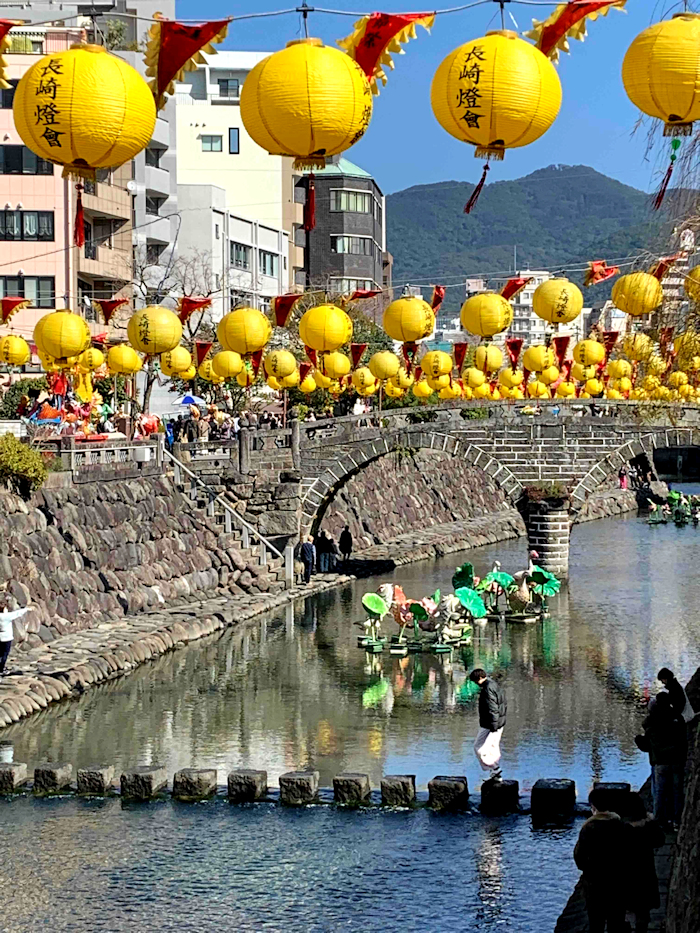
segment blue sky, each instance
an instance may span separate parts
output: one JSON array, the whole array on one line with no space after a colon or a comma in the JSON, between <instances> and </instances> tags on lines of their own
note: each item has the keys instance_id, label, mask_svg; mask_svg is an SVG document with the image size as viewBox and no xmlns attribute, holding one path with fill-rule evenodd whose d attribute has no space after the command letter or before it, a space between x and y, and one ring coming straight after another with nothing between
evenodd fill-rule
<instances>
[{"instance_id":1,"label":"blue sky","mask_svg":"<svg viewBox=\"0 0 700 933\"><path fill-rule=\"evenodd\" d=\"M585 43L571 41L571 55L562 54L558 67L563 89L563 104L556 122L540 140L527 147L508 151L504 162L493 165L489 182L516 178L553 163L588 165L627 184L647 191L656 188L666 163L666 144L650 162L644 159L646 130L631 134L639 113L627 98L621 80L621 63L627 48L635 36L653 22L668 16L669 7L639 0L628 0L627 13L612 9L607 16L589 24ZM430 84L438 64L454 48L485 33L487 29L499 28L500 14L497 3L493 2L460 13L438 16L430 36L421 28L417 39L405 46L405 55L394 57L396 66L375 104L372 122L366 136L347 153L348 158L370 171L387 194L414 185L447 180L478 181L483 163L473 157L473 148L446 135L435 119L430 108ZM300 34L300 16L291 15L233 22L223 48L274 51ZM178 0L177 15L187 19L204 15L208 18L281 9L297 5L283 0L241 0L232 5L229 0L207 0L206 5L189 0ZM311 13L309 33L321 37L328 45L351 32L355 17ZM543 20L554 7L508 3L506 8L515 18L521 33L530 28L533 16ZM394 12L421 9L413 3L386 0L378 7L368 7L366 11ZM336 0L322 5L350 12L364 9L361 0Z\"/></svg>"}]
</instances>

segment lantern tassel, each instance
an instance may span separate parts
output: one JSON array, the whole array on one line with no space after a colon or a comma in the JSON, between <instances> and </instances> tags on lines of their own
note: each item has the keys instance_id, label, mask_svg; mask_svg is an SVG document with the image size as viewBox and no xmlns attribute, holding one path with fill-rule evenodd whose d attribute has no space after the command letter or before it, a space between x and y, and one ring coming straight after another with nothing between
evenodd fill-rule
<instances>
[{"instance_id":1,"label":"lantern tassel","mask_svg":"<svg viewBox=\"0 0 700 933\"><path fill-rule=\"evenodd\" d=\"M464 214L470 214L474 208L477 202L486 180L487 174L490 168L487 162L484 167L481 179L473 191L464 209Z\"/></svg>"},{"instance_id":2,"label":"lantern tassel","mask_svg":"<svg viewBox=\"0 0 700 933\"><path fill-rule=\"evenodd\" d=\"M85 244L84 212L82 200L82 196L83 186L80 184L76 184L77 198L74 225L73 241L75 246L81 247Z\"/></svg>"},{"instance_id":3,"label":"lantern tassel","mask_svg":"<svg viewBox=\"0 0 700 933\"><path fill-rule=\"evenodd\" d=\"M673 139L671 143L671 152L669 165L653 204L653 209L658 211L662 204L672 176L674 166L677 156L677 151L681 144L679 139Z\"/></svg>"},{"instance_id":4,"label":"lantern tassel","mask_svg":"<svg viewBox=\"0 0 700 933\"><path fill-rule=\"evenodd\" d=\"M314 229L316 225L315 206L315 177L313 173L309 173L309 177L306 204L304 205L303 220L303 229L308 232Z\"/></svg>"}]
</instances>

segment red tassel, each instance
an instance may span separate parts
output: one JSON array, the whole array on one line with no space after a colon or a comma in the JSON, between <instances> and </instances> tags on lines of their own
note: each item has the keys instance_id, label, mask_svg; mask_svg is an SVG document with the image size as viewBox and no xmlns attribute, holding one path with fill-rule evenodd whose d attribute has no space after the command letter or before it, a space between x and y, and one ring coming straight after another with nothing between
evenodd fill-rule
<instances>
[{"instance_id":1,"label":"red tassel","mask_svg":"<svg viewBox=\"0 0 700 933\"><path fill-rule=\"evenodd\" d=\"M672 176L675 158L672 159L653 203L653 209L658 210L662 204Z\"/></svg>"},{"instance_id":2,"label":"red tassel","mask_svg":"<svg viewBox=\"0 0 700 933\"><path fill-rule=\"evenodd\" d=\"M490 166L486 163L484 167L481 179L473 191L464 209L464 213L470 214L474 207L484 186Z\"/></svg>"},{"instance_id":3,"label":"red tassel","mask_svg":"<svg viewBox=\"0 0 700 933\"><path fill-rule=\"evenodd\" d=\"M77 197L73 241L75 246L82 247L85 242L84 215L82 200L82 196L83 186L80 184L76 184Z\"/></svg>"},{"instance_id":4,"label":"red tassel","mask_svg":"<svg viewBox=\"0 0 700 933\"><path fill-rule=\"evenodd\" d=\"M306 202L304 206L303 219L303 229L308 232L314 229L316 225L315 206L315 177L313 173L309 173L309 178L307 196Z\"/></svg>"}]
</instances>

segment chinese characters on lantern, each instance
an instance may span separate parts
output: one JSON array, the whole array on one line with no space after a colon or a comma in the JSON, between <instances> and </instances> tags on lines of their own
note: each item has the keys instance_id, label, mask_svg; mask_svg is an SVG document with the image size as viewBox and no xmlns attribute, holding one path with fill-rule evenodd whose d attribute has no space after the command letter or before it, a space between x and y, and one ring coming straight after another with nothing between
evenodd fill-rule
<instances>
[{"instance_id":1,"label":"chinese characters on lantern","mask_svg":"<svg viewBox=\"0 0 700 933\"><path fill-rule=\"evenodd\" d=\"M564 319L566 316L566 311L569 301L569 295L566 289L562 289L555 305L554 316L557 319Z\"/></svg>"},{"instance_id":2,"label":"chinese characters on lantern","mask_svg":"<svg viewBox=\"0 0 700 933\"><path fill-rule=\"evenodd\" d=\"M146 315L141 315L138 321L138 329L139 341L146 349L151 342L150 331L150 325Z\"/></svg>"},{"instance_id":3,"label":"chinese characters on lantern","mask_svg":"<svg viewBox=\"0 0 700 933\"><path fill-rule=\"evenodd\" d=\"M42 70L41 78L35 92L35 96L41 100L36 104L35 115L36 125L45 127L41 136L50 147L62 147L60 136L66 134L56 128L60 123L61 109L55 104L56 94L61 85L55 78L63 75L61 60L51 58Z\"/></svg>"},{"instance_id":4,"label":"chinese characters on lantern","mask_svg":"<svg viewBox=\"0 0 700 933\"><path fill-rule=\"evenodd\" d=\"M365 133L369 125L372 116L371 91L370 85L366 84L363 92L363 96L370 99L365 104L360 120L361 120L361 125L351 140L348 147L354 145Z\"/></svg>"},{"instance_id":5,"label":"chinese characters on lantern","mask_svg":"<svg viewBox=\"0 0 700 933\"><path fill-rule=\"evenodd\" d=\"M469 128L480 129L479 121L484 115L480 112L482 95L479 85L481 75L483 70L482 63L486 60L483 46L475 44L466 50L459 76L459 80L465 84L458 89L457 108L465 108L460 117Z\"/></svg>"}]
</instances>

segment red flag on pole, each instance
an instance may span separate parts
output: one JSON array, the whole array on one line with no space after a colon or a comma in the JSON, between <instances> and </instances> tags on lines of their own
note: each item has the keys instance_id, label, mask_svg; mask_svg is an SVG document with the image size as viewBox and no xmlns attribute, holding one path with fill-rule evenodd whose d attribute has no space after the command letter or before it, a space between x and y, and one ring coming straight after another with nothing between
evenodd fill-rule
<instances>
[{"instance_id":1,"label":"red flag on pole","mask_svg":"<svg viewBox=\"0 0 700 933\"><path fill-rule=\"evenodd\" d=\"M445 286L439 285L435 285L433 288L433 292L431 302L431 308L436 315L444 300L446 290Z\"/></svg>"},{"instance_id":2,"label":"red flag on pole","mask_svg":"<svg viewBox=\"0 0 700 933\"><path fill-rule=\"evenodd\" d=\"M415 367L414 376L415 382L419 381L422 375L422 368L421 366L417 366Z\"/></svg>"},{"instance_id":3,"label":"red flag on pole","mask_svg":"<svg viewBox=\"0 0 700 933\"><path fill-rule=\"evenodd\" d=\"M184 72L196 70L196 64L207 64L201 52L216 54L212 43L220 43L226 37L230 18L218 21L206 22L196 26L188 25L163 19L159 14L154 14L156 22L151 26L144 59L147 66L146 75L153 79L149 84L159 110L165 106L165 96L175 94L174 82L184 80Z\"/></svg>"},{"instance_id":4,"label":"red flag on pole","mask_svg":"<svg viewBox=\"0 0 700 933\"><path fill-rule=\"evenodd\" d=\"M213 345L213 341L195 341L195 351L198 367L201 365L207 356Z\"/></svg>"},{"instance_id":5,"label":"red flag on pole","mask_svg":"<svg viewBox=\"0 0 700 933\"><path fill-rule=\"evenodd\" d=\"M73 242L75 246L82 247L85 242L85 234L84 211L82 200L83 184L75 184L77 194L73 236Z\"/></svg>"},{"instance_id":6,"label":"red flag on pole","mask_svg":"<svg viewBox=\"0 0 700 933\"><path fill-rule=\"evenodd\" d=\"M279 327L285 327L294 307L295 304L301 296L298 294L286 294L274 297L272 300L272 308L275 318L276 325Z\"/></svg>"},{"instance_id":7,"label":"red flag on pole","mask_svg":"<svg viewBox=\"0 0 700 933\"><path fill-rule=\"evenodd\" d=\"M619 274L620 270L618 266L607 267L606 260L597 260L588 262L588 268L584 278L583 285L587 287L609 279Z\"/></svg>"},{"instance_id":8,"label":"red flag on pole","mask_svg":"<svg viewBox=\"0 0 700 933\"><path fill-rule=\"evenodd\" d=\"M533 279L533 277L518 277L507 280L500 293L506 300L510 300L526 287Z\"/></svg>"},{"instance_id":9,"label":"red flag on pole","mask_svg":"<svg viewBox=\"0 0 700 933\"><path fill-rule=\"evenodd\" d=\"M312 367L311 363L306 361L302 361L299 365L299 371L300 383L302 383L311 371Z\"/></svg>"},{"instance_id":10,"label":"red flag on pole","mask_svg":"<svg viewBox=\"0 0 700 933\"><path fill-rule=\"evenodd\" d=\"M371 298L381 294L383 290L379 289L375 290L369 289L358 289L351 294L348 300L352 301Z\"/></svg>"},{"instance_id":11,"label":"red flag on pole","mask_svg":"<svg viewBox=\"0 0 700 933\"><path fill-rule=\"evenodd\" d=\"M31 300L20 297L6 297L0 299L0 312L2 324L6 324L17 311L31 305Z\"/></svg>"},{"instance_id":12,"label":"red flag on pole","mask_svg":"<svg viewBox=\"0 0 700 933\"><path fill-rule=\"evenodd\" d=\"M416 37L416 25L422 25L428 32L434 21L435 13L416 13L396 14L374 13L356 21L353 33L336 43L344 48L349 56L356 61L368 79L374 94L378 94L378 80L386 85L387 80L383 66L393 69L390 53L401 53L400 45Z\"/></svg>"},{"instance_id":13,"label":"red flag on pole","mask_svg":"<svg viewBox=\"0 0 700 933\"><path fill-rule=\"evenodd\" d=\"M605 361L606 364L619 336L619 331L603 331L603 341L605 349Z\"/></svg>"},{"instance_id":14,"label":"red flag on pole","mask_svg":"<svg viewBox=\"0 0 700 933\"><path fill-rule=\"evenodd\" d=\"M609 9L614 8L623 9L626 0L570 0L570 2L558 5L551 15L544 21L533 20L533 30L525 35L536 40L536 46L541 52L554 61L559 60L559 50L569 53L568 36L582 41L586 35L585 18L594 20L599 16L606 16Z\"/></svg>"},{"instance_id":15,"label":"red flag on pole","mask_svg":"<svg viewBox=\"0 0 700 933\"><path fill-rule=\"evenodd\" d=\"M510 360L512 369L516 369L522 348L524 342L522 338L506 338L506 350Z\"/></svg>"},{"instance_id":16,"label":"red flag on pole","mask_svg":"<svg viewBox=\"0 0 700 933\"><path fill-rule=\"evenodd\" d=\"M259 372L263 356L263 349L260 349L251 354L250 358L252 369L253 374L256 379Z\"/></svg>"},{"instance_id":17,"label":"red flag on pole","mask_svg":"<svg viewBox=\"0 0 700 933\"><path fill-rule=\"evenodd\" d=\"M305 346L306 355L313 365L314 367L318 367L318 362L317 351L311 347Z\"/></svg>"},{"instance_id":18,"label":"red flag on pole","mask_svg":"<svg viewBox=\"0 0 700 933\"><path fill-rule=\"evenodd\" d=\"M570 335L562 335L560 336L554 336L552 340L554 346L554 350L558 365L558 369L562 369L563 364L570 341Z\"/></svg>"},{"instance_id":19,"label":"red flag on pole","mask_svg":"<svg viewBox=\"0 0 700 933\"><path fill-rule=\"evenodd\" d=\"M453 346L456 365L458 372L461 372L464 366L465 359L469 345L465 342L460 343L455 343Z\"/></svg>"},{"instance_id":20,"label":"red flag on pole","mask_svg":"<svg viewBox=\"0 0 700 933\"><path fill-rule=\"evenodd\" d=\"M195 298L197 297L184 296L179 299L178 303L179 317L181 322L185 324L193 313L211 307L212 301L212 297L205 297Z\"/></svg>"},{"instance_id":21,"label":"red flag on pole","mask_svg":"<svg viewBox=\"0 0 700 933\"><path fill-rule=\"evenodd\" d=\"M402 354L404 358L407 372L410 373L416 353L417 353L418 346L416 342L404 342L402 345Z\"/></svg>"},{"instance_id":22,"label":"red flag on pole","mask_svg":"<svg viewBox=\"0 0 700 933\"><path fill-rule=\"evenodd\" d=\"M367 343L350 343L350 353L353 371L357 367L368 345Z\"/></svg>"},{"instance_id":23,"label":"red flag on pole","mask_svg":"<svg viewBox=\"0 0 700 933\"><path fill-rule=\"evenodd\" d=\"M103 317L105 324L109 324L114 312L120 307L129 303L129 298L114 298L110 299L92 299L93 308L100 311Z\"/></svg>"}]
</instances>

